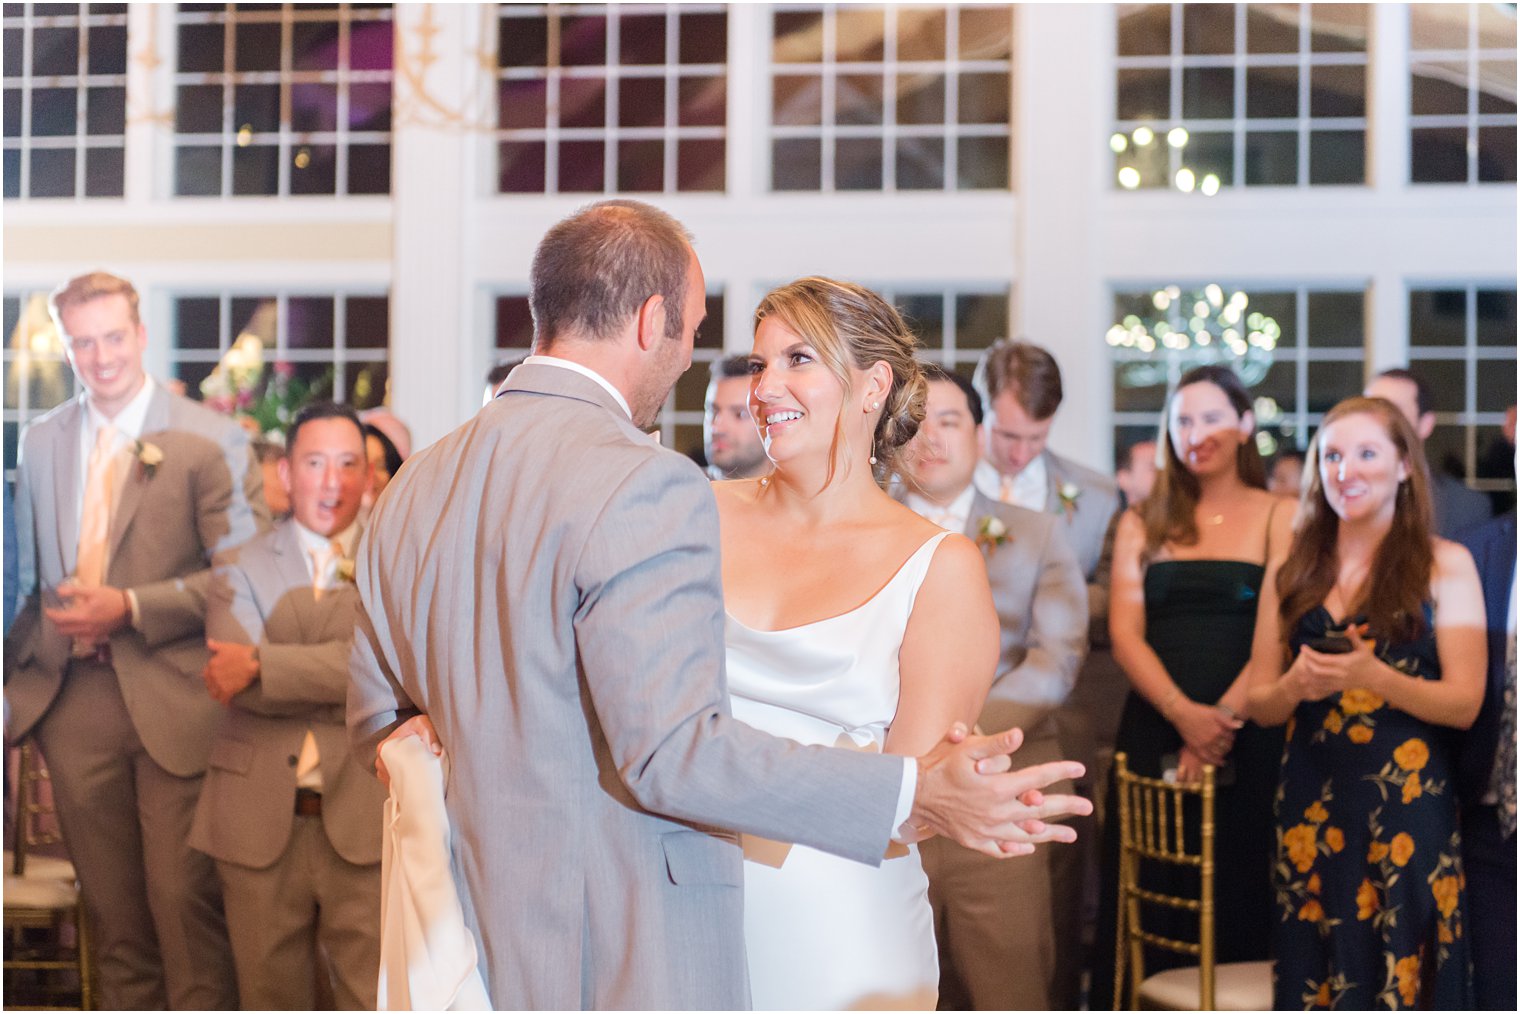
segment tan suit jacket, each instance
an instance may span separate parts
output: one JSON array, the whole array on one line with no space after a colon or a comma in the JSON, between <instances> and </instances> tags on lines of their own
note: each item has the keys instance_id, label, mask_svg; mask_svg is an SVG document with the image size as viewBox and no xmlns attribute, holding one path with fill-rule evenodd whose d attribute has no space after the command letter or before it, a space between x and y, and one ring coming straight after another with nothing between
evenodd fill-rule
<instances>
[{"instance_id":1,"label":"tan suit jacket","mask_svg":"<svg viewBox=\"0 0 1520 1014\"><path fill-rule=\"evenodd\" d=\"M356 751L367 759L390 728L419 711L429 714L453 760L447 803L466 920L477 935L490 998L499 1008L740 1008L749 1003L742 925L741 851L735 839L710 824L808 845L869 863L880 862L888 843L904 768L901 758L797 745L765 735L731 719L726 688L717 514L709 483L689 460L650 441L595 381L565 369L537 364L518 367L499 395L467 424L412 457L379 499L358 553L358 590L364 607L353 658L348 720Z\"/></svg>"},{"instance_id":2,"label":"tan suit jacket","mask_svg":"<svg viewBox=\"0 0 1520 1014\"><path fill-rule=\"evenodd\" d=\"M187 778L204 771L219 710L199 677L208 655L202 634L205 590L212 554L238 545L269 524L262 494L262 473L250 455L247 434L235 422L187 399L154 388L140 439L161 448L164 459L152 471L133 463L111 519L107 585L133 590L139 606L140 627L123 627L110 637L113 662L129 715L150 757L171 774ZM22 595L31 595L5 643L6 694L11 710L12 739L27 735L57 696L70 660L71 642L41 617L38 586L55 587L74 571L79 538L80 430L86 406L76 398L35 421L24 433L17 475L17 509Z\"/></svg>"},{"instance_id":3,"label":"tan suit jacket","mask_svg":"<svg viewBox=\"0 0 1520 1014\"><path fill-rule=\"evenodd\" d=\"M191 836L191 845L217 859L256 869L268 867L284 853L293 827L298 758L308 729L314 734L320 754L323 827L335 851L351 864L364 865L380 861L382 808L386 794L375 776L351 758L344 718L349 661L359 597L350 583L315 596L294 523L287 520L220 561L211 584L205 625L208 638L258 646L261 676L234 698L217 733Z\"/></svg>"}]
</instances>

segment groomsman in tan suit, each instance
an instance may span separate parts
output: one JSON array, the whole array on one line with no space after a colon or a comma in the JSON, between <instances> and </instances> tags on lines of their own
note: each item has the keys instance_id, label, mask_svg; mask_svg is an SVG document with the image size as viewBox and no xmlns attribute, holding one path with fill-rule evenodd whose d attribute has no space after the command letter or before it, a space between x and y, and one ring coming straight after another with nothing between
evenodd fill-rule
<instances>
[{"instance_id":1,"label":"groomsman in tan suit","mask_svg":"<svg viewBox=\"0 0 1520 1014\"><path fill-rule=\"evenodd\" d=\"M214 868L187 840L219 709L198 679L207 655L203 634L204 595L211 555L242 543L267 524L260 473L238 424L163 389L143 372L146 333L131 284L107 273L75 277L53 294L50 306L83 394L39 419L24 433L17 475L17 509L23 593L33 594L7 641L5 657L12 740L33 734L48 762L61 824L92 920L101 1004L105 1008L225 1008L237 1005L236 983Z\"/></svg>"},{"instance_id":2,"label":"groomsman in tan suit","mask_svg":"<svg viewBox=\"0 0 1520 1014\"><path fill-rule=\"evenodd\" d=\"M351 759L344 722L349 657L358 602L352 581L360 502L370 476L362 426L353 408L318 402L298 412L289 432L288 455L279 462L279 481L289 497L293 516L219 561L208 598L206 632L212 655L203 674L209 694L228 709L216 736L190 842L218 861L243 1009L314 1009L316 976L328 978L339 1009L375 1009L378 970L381 828L384 791L372 774ZM319 942L331 964L314 969Z\"/></svg>"},{"instance_id":3,"label":"groomsman in tan suit","mask_svg":"<svg viewBox=\"0 0 1520 1014\"><path fill-rule=\"evenodd\" d=\"M925 420L910 446L902 501L921 515L977 541L983 551L1002 634L997 674L978 724L988 734L1019 726L1026 734L1019 761L1038 764L1061 756L1054 714L1070 690L1086 646L1087 608L1082 572L1060 533L1060 517L996 502L973 486L983 414L980 396L966 380L934 366L927 366L929 386ZM940 952L940 1009L1046 1009L1057 960L1051 924L1043 916L1053 904L1074 905L1078 899L1052 899L1052 849L1009 863L1001 863L939 837L921 844Z\"/></svg>"},{"instance_id":4,"label":"groomsman in tan suit","mask_svg":"<svg viewBox=\"0 0 1520 1014\"><path fill-rule=\"evenodd\" d=\"M646 433L678 376L688 367L706 299L702 270L682 226L649 204L617 199L593 205L554 226L537 249L531 273L536 352L505 381L498 396L462 427L413 456L378 501L358 553L357 585L363 606L352 664L348 722L357 748L367 760L389 734L435 734L454 758L447 805L465 920L476 937L491 1000L500 1009L736 1009L750 1005L743 937L741 848L730 828L878 864L894 836L917 838L924 827L993 853L1072 835L1040 819L1089 810L1087 802L1053 794L1036 803L1027 791L1081 772L1077 764L1057 764L1006 773L1012 738L971 738L915 758L797 745L733 720L726 689L717 512L709 484L689 459L658 446Z\"/></svg>"}]
</instances>

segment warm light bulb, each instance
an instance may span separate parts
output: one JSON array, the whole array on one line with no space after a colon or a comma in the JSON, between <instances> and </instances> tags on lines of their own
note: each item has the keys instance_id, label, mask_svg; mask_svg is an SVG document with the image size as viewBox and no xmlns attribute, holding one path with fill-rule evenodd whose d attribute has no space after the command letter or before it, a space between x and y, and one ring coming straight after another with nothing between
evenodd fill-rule
<instances>
[{"instance_id":1,"label":"warm light bulb","mask_svg":"<svg viewBox=\"0 0 1520 1014\"><path fill-rule=\"evenodd\" d=\"M1146 126L1141 126L1134 129L1131 134L1131 138L1135 145L1142 147L1146 146L1152 143L1155 136L1153 130Z\"/></svg>"},{"instance_id":2,"label":"warm light bulb","mask_svg":"<svg viewBox=\"0 0 1520 1014\"><path fill-rule=\"evenodd\" d=\"M1132 190L1138 187L1141 181L1140 173L1133 166L1125 166L1118 171L1118 181L1121 186L1126 189Z\"/></svg>"},{"instance_id":3,"label":"warm light bulb","mask_svg":"<svg viewBox=\"0 0 1520 1014\"><path fill-rule=\"evenodd\" d=\"M1188 131L1181 126L1172 128L1168 133L1167 138L1169 145L1174 148L1182 148L1188 143L1189 137Z\"/></svg>"},{"instance_id":4,"label":"warm light bulb","mask_svg":"<svg viewBox=\"0 0 1520 1014\"><path fill-rule=\"evenodd\" d=\"M1110 148L1115 154L1124 152L1128 146L1128 138L1121 132L1115 132L1110 139Z\"/></svg>"},{"instance_id":5,"label":"warm light bulb","mask_svg":"<svg viewBox=\"0 0 1520 1014\"><path fill-rule=\"evenodd\" d=\"M1195 175L1192 170L1185 167L1178 170L1174 178L1176 187L1183 192L1192 192L1196 182Z\"/></svg>"}]
</instances>

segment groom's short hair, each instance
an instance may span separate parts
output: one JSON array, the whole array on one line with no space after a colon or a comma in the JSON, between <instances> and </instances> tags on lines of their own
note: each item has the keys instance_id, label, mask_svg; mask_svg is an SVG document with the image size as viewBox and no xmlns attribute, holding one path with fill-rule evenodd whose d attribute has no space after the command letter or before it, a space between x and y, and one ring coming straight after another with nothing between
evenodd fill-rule
<instances>
[{"instance_id":1,"label":"groom's short hair","mask_svg":"<svg viewBox=\"0 0 1520 1014\"><path fill-rule=\"evenodd\" d=\"M608 339L652 295L664 296L668 336L681 334L688 265L691 257L689 232L671 216L648 204L620 198L591 204L553 226L539 245L532 262L530 304L535 328L535 349L543 351L559 338L571 333L594 339Z\"/></svg>"}]
</instances>

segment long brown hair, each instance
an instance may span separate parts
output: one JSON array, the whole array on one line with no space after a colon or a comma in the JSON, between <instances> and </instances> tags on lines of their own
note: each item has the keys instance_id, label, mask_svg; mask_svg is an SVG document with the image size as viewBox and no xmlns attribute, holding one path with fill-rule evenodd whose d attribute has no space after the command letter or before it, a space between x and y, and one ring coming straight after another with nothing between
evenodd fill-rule
<instances>
[{"instance_id":1,"label":"long brown hair","mask_svg":"<svg viewBox=\"0 0 1520 1014\"><path fill-rule=\"evenodd\" d=\"M1432 517L1428 474L1419 437L1396 406L1382 398L1353 397L1336 404L1324 418L1320 431L1338 419L1364 413L1379 421L1405 465L1409 476L1397 488L1392 526L1374 554L1362 603L1343 603L1348 612L1365 612L1373 637L1403 641L1415 639L1425 631L1424 612L1434 561L1431 539ZM1326 500L1319 468L1320 442L1317 436L1309 451L1294 538L1287 557L1276 575L1284 640L1302 617L1325 601L1338 576L1337 538L1340 520Z\"/></svg>"},{"instance_id":2,"label":"long brown hair","mask_svg":"<svg viewBox=\"0 0 1520 1014\"><path fill-rule=\"evenodd\" d=\"M1158 444L1165 448L1156 488L1140 509L1146 534L1142 560L1150 561L1166 541L1185 546L1197 544L1199 537L1195 514L1200 492L1199 480L1187 468L1171 441L1169 427L1170 404L1185 387L1200 383L1209 383L1221 390L1240 417L1251 411L1253 403L1248 390L1235 372L1226 365L1210 364L1193 368L1182 376L1163 414ZM1247 439L1236 449L1236 474L1248 487L1266 489L1265 468L1254 439Z\"/></svg>"}]
</instances>

